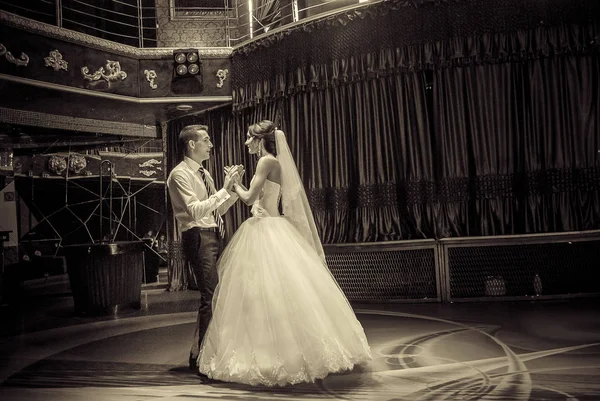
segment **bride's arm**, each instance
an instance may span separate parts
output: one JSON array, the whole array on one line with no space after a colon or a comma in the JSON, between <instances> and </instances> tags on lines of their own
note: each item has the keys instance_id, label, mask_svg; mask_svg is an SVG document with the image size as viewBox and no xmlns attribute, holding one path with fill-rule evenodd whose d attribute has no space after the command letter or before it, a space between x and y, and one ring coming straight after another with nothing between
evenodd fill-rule
<instances>
[{"instance_id":1,"label":"bride's arm","mask_svg":"<svg viewBox=\"0 0 600 401\"><path fill-rule=\"evenodd\" d=\"M247 191L249 190L240 182L235 184L238 185L242 190Z\"/></svg>"},{"instance_id":2,"label":"bride's arm","mask_svg":"<svg viewBox=\"0 0 600 401\"><path fill-rule=\"evenodd\" d=\"M243 191L245 192L249 192L249 190L240 182L238 183L234 183L232 187L232 191L238 195L238 198L242 200L246 205L250 206L253 204L248 202L239 195L239 193ZM237 187L239 191L240 192L236 191L235 187Z\"/></svg>"},{"instance_id":3,"label":"bride's arm","mask_svg":"<svg viewBox=\"0 0 600 401\"><path fill-rule=\"evenodd\" d=\"M269 174L273 166L277 161L272 159L262 158L258 161L255 174L251 182L249 190L243 187L243 186L237 183L233 185L233 190L239 197L243 201L248 205L252 205L260 193Z\"/></svg>"}]
</instances>

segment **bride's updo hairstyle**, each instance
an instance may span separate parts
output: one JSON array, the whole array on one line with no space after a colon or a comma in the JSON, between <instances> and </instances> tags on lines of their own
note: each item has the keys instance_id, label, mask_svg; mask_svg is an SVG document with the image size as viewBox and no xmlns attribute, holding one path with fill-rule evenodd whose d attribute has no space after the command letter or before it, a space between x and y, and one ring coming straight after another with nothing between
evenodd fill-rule
<instances>
[{"instance_id":1,"label":"bride's updo hairstyle","mask_svg":"<svg viewBox=\"0 0 600 401\"><path fill-rule=\"evenodd\" d=\"M264 140L263 145L264 149L275 156L277 156L275 133L276 128L273 122L269 120L263 120L259 122L251 125L248 127L248 132L253 138L262 139Z\"/></svg>"}]
</instances>

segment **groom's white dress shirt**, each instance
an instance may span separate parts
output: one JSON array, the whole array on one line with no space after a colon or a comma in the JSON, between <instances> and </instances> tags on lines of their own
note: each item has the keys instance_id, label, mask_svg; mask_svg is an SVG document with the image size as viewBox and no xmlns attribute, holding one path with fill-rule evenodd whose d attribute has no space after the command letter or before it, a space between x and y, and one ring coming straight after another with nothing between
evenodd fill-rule
<instances>
[{"instance_id":1,"label":"groom's white dress shirt","mask_svg":"<svg viewBox=\"0 0 600 401\"><path fill-rule=\"evenodd\" d=\"M174 213L182 232L194 227L207 228L216 228L217 224L212 212L216 210L219 215L224 214L237 199L237 194L230 194L226 189L215 190L213 178L205 168L206 179L214 194L210 196L199 171L200 164L185 156L183 161L172 170L167 180L167 185Z\"/></svg>"}]
</instances>

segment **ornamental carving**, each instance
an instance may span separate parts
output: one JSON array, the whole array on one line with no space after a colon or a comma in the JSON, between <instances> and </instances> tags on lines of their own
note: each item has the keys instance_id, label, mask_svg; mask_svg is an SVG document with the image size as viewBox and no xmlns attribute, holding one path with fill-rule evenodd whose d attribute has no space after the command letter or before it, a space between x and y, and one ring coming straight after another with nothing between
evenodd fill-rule
<instances>
[{"instance_id":1,"label":"ornamental carving","mask_svg":"<svg viewBox=\"0 0 600 401\"><path fill-rule=\"evenodd\" d=\"M156 174L158 173L156 171L146 170L140 170L139 172L147 177L149 177Z\"/></svg>"},{"instance_id":2,"label":"ornamental carving","mask_svg":"<svg viewBox=\"0 0 600 401\"><path fill-rule=\"evenodd\" d=\"M121 70L120 62L116 61L107 60L106 69L103 67L91 74L89 74L90 69L86 66L82 67L81 69L84 79L94 82L103 79L109 83L115 81L119 79L123 80L127 77L127 73Z\"/></svg>"},{"instance_id":3,"label":"ornamental carving","mask_svg":"<svg viewBox=\"0 0 600 401\"><path fill-rule=\"evenodd\" d=\"M219 88L222 88L225 80L226 80L228 73L228 69L219 69L216 74L216 75L219 80L219 82L215 85Z\"/></svg>"},{"instance_id":4,"label":"ornamental carving","mask_svg":"<svg viewBox=\"0 0 600 401\"><path fill-rule=\"evenodd\" d=\"M146 168L151 168L155 167L161 169L156 165L160 165L162 162L158 160L154 159L151 159L139 164L139 167Z\"/></svg>"},{"instance_id":5,"label":"ornamental carving","mask_svg":"<svg viewBox=\"0 0 600 401\"><path fill-rule=\"evenodd\" d=\"M58 50L54 50L49 52L49 56L44 58L46 68L47 67L52 67L56 71L63 70L68 71L68 62L64 60L62 54Z\"/></svg>"},{"instance_id":6,"label":"ornamental carving","mask_svg":"<svg viewBox=\"0 0 600 401\"><path fill-rule=\"evenodd\" d=\"M84 170L87 165L87 162L84 156L76 154L70 154L68 162L69 166L69 170L73 173L77 174Z\"/></svg>"},{"instance_id":7,"label":"ornamental carving","mask_svg":"<svg viewBox=\"0 0 600 401\"><path fill-rule=\"evenodd\" d=\"M152 89L156 89L158 87L157 86L154 81L157 77L155 70L144 70L144 73L149 84Z\"/></svg>"},{"instance_id":8,"label":"ornamental carving","mask_svg":"<svg viewBox=\"0 0 600 401\"><path fill-rule=\"evenodd\" d=\"M24 53L22 52L19 58L20 59L15 58L10 51L8 51L6 47L2 44L0 42L0 56L5 56L7 60L8 61L18 66L27 66L29 61L29 57Z\"/></svg>"},{"instance_id":9,"label":"ornamental carving","mask_svg":"<svg viewBox=\"0 0 600 401\"><path fill-rule=\"evenodd\" d=\"M67 167L67 162L65 157L61 156L54 155L49 158L48 163L48 169L54 173L58 175L60 175Z\"/></svg>"}]
</instances>

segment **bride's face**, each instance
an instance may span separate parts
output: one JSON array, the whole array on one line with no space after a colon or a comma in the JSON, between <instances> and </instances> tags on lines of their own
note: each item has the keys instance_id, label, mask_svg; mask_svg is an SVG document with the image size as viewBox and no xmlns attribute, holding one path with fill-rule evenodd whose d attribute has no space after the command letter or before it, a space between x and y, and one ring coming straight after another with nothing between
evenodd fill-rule
<instances>
[{"instance_id":1,"label":"bride's face","mask_svg":"<svg viewBox=\"0 0 600 401\"><path fill-rule=\"evenodd\" d=\"M245 143L248 149L249 154L257 154L259 149L259 145L260 139L254 137L249 134L251 133L247 133L247 139Z\"/></svg>"}]
</instances>

